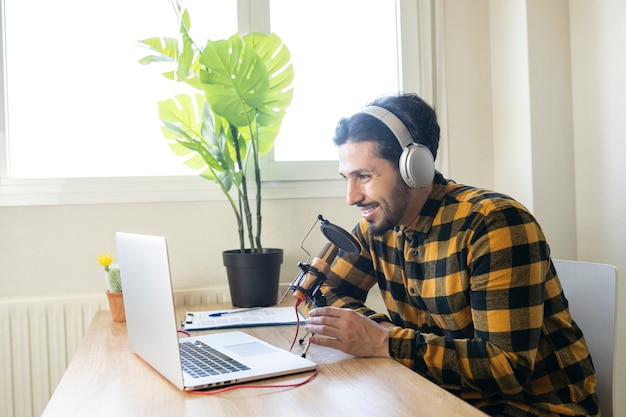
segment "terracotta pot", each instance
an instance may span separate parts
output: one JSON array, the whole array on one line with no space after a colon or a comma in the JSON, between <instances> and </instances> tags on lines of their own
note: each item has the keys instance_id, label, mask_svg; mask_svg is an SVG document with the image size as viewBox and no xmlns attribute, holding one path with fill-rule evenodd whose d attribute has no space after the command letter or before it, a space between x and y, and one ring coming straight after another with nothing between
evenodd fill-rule
<instances>
[{"instance_id":1,"label":"terracotta pot","mask_svg":"<svg viewBox=\"0 0 626 417\"><path fill-rule=\"evenodd\" d=\"M107 291L106 293L113 321L120 322L125 322L125 312L123 300L123 293L114 293Z\"/></svg>"}]
</instances>

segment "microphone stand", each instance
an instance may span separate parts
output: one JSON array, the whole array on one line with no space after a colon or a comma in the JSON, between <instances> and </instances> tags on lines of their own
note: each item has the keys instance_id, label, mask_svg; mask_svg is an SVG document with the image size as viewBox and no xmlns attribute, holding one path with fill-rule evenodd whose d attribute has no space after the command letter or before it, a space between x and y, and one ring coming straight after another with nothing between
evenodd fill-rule
<instances>
[{"instance_id":1,"label":"microphone stand","mask_svg":"<svg viewBox=\"0 0 626 417\"><path fill-rule=\"evenodd\" d=\"M326 297L323 294L321 290L321 286L327 279L325 273L319 270L314 266L308 264L298 263L298 265L301 269L300 274L305 277L310 274L315 277L314 288L306 292L306 298L313 307L322 307L327 305ZM301 356L305 358L311 344L308 340ZM302 287L297 286L294 290L294 296L298 297L298 301L302 299L295 294L301 293ZM308 332L298 341L301 346L307 337L311 334ZM333 246L329 249L334 251L336 253L337 250L334 244L328 244ZM329 268L329 264L332 263L332 260L324 265ZM313 264L317 260L321 258L315 258Z\"/></svg>"},{"instance_id":2,"label":"microphone stand","mask_svg":"<svg viewBox=\"0 0 626 417\"><path fill-rule=\"evenodd\" d=\"M326 299L321 290L321 286L327 279L326 275L330 270L330 266L337 255L340 248L348 253L358 253L360 250L360 246L354 237L344 230L324 219L322 215L318 215L316 220L307 233L301 243L300 247L308 255L310 260L310 255L303 246L304 242L317 222L321 222L321 227L322 233L326 236L329 241L311 263L297 263L300 269L299 273L280 299L279 304L282 302L289 290L293 291L294 298L296 298L296 307L302 302L309 303L314 307L322 307L327 305ZM301 356L305 357L310 345L310 340L306 346ZM299 344L303 344L309 333L308 331L303 338L299 339Z\"/></svg>"}]
</instances>

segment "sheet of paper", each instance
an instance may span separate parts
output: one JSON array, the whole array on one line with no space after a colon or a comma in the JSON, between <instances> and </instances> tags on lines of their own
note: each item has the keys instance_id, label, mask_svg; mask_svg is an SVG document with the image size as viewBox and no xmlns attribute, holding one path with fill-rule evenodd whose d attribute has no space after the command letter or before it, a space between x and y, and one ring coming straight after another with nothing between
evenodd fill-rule
<instances>
[{"instance_id":1,"label":"sheet of paper","mask_svg":"<svg viewBox=\"0 0 626 417\"><path fill-rule=\"evenodd\" d=\"M263 307L265 308L245 309L233 309L198 311L188 311L181 325L184 330L214 329L244 327L264 326L296 324L298 319L302 323L304 323L304 317L298 312L296 317L296 311L294 307Z\"/></svg>"}]
</instances>

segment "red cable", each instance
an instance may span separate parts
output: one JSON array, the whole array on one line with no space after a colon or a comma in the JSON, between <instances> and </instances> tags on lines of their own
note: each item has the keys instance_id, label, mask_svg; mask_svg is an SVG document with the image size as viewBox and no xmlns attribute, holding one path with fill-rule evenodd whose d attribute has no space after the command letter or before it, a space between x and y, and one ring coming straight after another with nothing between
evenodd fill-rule
<instances>
[{"instance_id":1,"label":"red cable","mask_svg":"<svg viewBox=\"0 0 626 417\"><path fill-rule=\"evenodd\" d=\"M289 352L291 352L296 342L299 331L300 322L300 318L298 310L298 308L302 300L298 298L296 300L294 308L295 308L296 320L296 329L295 333L294 338L290 347Z\"/></svg>"},{"instance_id":2,"label":"red cable","mask_svg":"<svg viewBox=\"0 0 626 417\"><path fill-rule=\"evenodd\" d=\"M188 391L189 393L199 395L211 395L230 391L235 389L252 388L256 389L261 388L287 388L298 387L307 383L314 379L317 375L317 370L313 370L315 371L306 379L297 383L291 384L260 385L234 385L215 390L205 391ZM302 299L297 299L294 306L296 317L296 329L293 341L289 350L291 352L295 344L299 332L300 318L298 308L301 303ZM178 331L189 335L189 333L181 330Z\"/></svg>"},{"instance_id":3,"label":"red cable","mask_svg":"<svg viewBox=\"0 0 626 417\"><path fill-rule=\"evenodd\" d=\"M304 380L296 383L290 384L259 385L235 385L214 390L206 391L188 391L189 393L199 395L211 395L225 392L237 389L250 388L258 389L261 388L287 388L298 387L303 385L313 380L317 375L317 370L314 370L310 376Z\"/></svg>"}]
</instances>

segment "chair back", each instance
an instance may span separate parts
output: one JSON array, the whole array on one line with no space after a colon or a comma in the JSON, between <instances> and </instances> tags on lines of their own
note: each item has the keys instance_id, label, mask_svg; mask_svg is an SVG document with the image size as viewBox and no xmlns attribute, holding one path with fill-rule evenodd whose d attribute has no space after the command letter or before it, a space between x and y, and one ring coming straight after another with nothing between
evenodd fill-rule
<instances>
[{"instance_id":1,"label":"chair back","mask_svg":"<svg viewBox=\"0 0 626 417\"><path fill-rule=\"evenodd\" d=\"M593 360L598 382L596 387L603 417L613 417L614 411L614 375L613 368L615 352L615 331L617 312L616 308L617 286L617 269L614 265L554 259L553 262L563 288L564 294L568 301L571 315L581 329L584 335Z\"/></svg>"}]
</instances>

